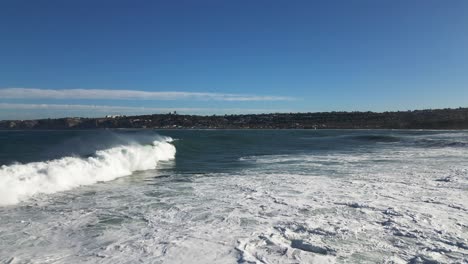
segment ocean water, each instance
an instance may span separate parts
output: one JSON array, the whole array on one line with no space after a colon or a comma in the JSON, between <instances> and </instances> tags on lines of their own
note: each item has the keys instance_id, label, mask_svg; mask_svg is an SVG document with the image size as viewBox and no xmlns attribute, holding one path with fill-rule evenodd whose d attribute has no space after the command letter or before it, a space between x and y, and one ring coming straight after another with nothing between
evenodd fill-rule
<instances>
[{"instance_id":1,"label":"ocean water","mask_svg":"<svg viewBox=\"0 0 468 264\"><path fill-rule=\"evenodd\" d=\"M289 130L102 130L98 131L0 131L0 263L468 263L468 131Z\"/></svg>"}]
</instances>

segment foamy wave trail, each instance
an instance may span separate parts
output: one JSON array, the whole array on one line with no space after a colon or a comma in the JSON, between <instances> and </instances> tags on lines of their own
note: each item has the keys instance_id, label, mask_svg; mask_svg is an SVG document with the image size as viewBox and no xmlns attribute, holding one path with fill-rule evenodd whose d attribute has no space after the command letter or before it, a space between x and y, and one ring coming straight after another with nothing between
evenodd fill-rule
<instances>
[{"instance_id":1,"label":"foamy wave trail","mask_svg":"<svg viewBox=\"0 0 468 264\"><path fill-rule=\"evenodd\" d=\"M36 194L44 193L49 194L61 191L69 190L75 187L93 184L97 182L114 180L119 177L130 175L135 171L155 169L159 161L165 161L174 159L176 151L175 147L171 144L172 138L164 138L160 141L155 141L151 144L146 145L136 144L124 145L97 151L92 156L87 158L73 157L65 157L44 162L35 162L23 164L4 165L0 167L0 205L11 205L27 199Z\"/></svg>"}]
</instances>

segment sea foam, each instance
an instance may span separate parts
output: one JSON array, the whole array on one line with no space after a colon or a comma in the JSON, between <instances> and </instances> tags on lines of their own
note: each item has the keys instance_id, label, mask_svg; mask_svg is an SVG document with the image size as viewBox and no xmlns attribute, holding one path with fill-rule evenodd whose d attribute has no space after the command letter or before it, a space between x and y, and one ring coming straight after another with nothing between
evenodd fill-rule
<instances>
[{"instance_id":1,"label":"sea foam","mask_svg":"<svg viewBox=\"0 0 468 264\"><path fill-rule=\"evenodd\" d=\"M83 185L88 185L103 181L109 181L120 177L129 175L136 171L152 169L156 168L159 161L165 161L174 159L176 150L174 146L171 144L172 138L165 138L160 141L155 141L151 144L146 145L136 144L122 145L103 150L98 150L91 156L86 158L78 157L65 157L43 162L35 162L23 164L4 165L0 167L0 205L11 205L27 199L34 195L42 193L48 194L71 189Z\"/></svg>"}]
</instances>

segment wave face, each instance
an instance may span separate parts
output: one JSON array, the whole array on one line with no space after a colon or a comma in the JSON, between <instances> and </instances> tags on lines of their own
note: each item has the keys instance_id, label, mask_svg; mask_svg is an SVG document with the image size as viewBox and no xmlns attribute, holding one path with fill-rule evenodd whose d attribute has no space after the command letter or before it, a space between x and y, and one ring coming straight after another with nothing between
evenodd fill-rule
<instances>
[{"instance_id":1,"label":"wave face","mask_svg":"<svg viewBox=\"0 0 468 264\"><path fill-rule=\"evenodd\" d=\"M136 171L154 169L157 165L159 161L167 161L175 158L176 148L171 144L172 138L164 138L159 141L155 141L151 144L146 145L134 143L127 145L123 145L97 151L92 155L86 158L70 156L48 161L23 164L4 165L0 167L0 205L11 205L27 199L34 195L42 193L47 194L68 190L83 185L88 185L103 181L110 181L120 177L129 175Z\"/></svg>"}]
</instances>

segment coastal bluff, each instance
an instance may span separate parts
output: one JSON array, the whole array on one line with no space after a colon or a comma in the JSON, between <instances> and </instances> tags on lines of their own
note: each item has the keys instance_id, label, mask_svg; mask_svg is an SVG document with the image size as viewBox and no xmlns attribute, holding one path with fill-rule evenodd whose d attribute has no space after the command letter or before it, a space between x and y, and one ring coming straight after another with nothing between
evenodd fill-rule
<instances>
[{"instance_id":1,"label":"coastal bluff","mask_svg":"<svg viewBox=\"0 0 468 264\"><path fill-rule=\"evenodd\" d=\"M70 117L66 118L30 120L6 120L0 121L0 130L32 129L85 129L140 128L167 129L468 129L468 108L458 108L456 109L439 109L385 112L326 112L304 113L281 113L201 116L202 115L185 115L173 113L131 116L110 116L99 118Z\"/></svg>"}]
</instances>

